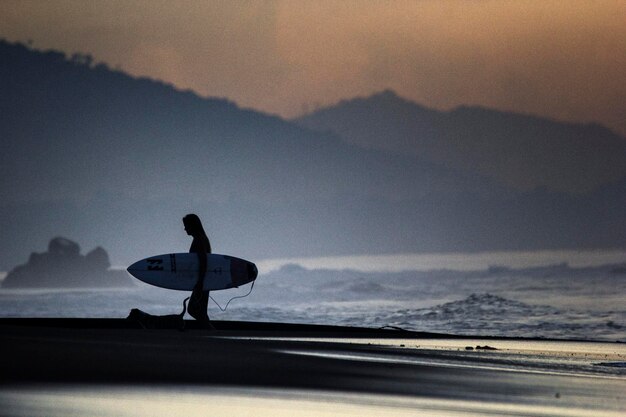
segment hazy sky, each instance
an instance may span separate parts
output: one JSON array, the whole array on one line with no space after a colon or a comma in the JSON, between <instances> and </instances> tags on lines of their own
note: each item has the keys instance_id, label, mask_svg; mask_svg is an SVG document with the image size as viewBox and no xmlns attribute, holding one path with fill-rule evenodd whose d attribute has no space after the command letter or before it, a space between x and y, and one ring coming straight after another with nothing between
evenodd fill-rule
<instances>
[{"instance_id":1,"label":"hazy sky","mask_svg":"<svg viewBox=\"0 0 626 417\"><path fill-rule=\"evenodd\" d=\"M390 87L403 96L430 107L446 109L462 104L475 104L493 108L536 114L563 120L603 123L626 136L626 1L539 0L535 1L474 0L470 1L420 0L408 1L99 1L0 1L0 36L12 41L32 39L36 48L91 53L95 59L133 74L161 79L205 96L228 97L240 105L288 117L347 98L367 95Z\"/></svg>"}]
</instances>

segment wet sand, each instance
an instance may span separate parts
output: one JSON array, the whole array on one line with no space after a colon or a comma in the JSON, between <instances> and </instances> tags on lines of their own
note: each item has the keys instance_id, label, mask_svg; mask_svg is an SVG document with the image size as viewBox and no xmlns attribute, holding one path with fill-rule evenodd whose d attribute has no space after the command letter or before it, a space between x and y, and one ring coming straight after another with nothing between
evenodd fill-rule
<instances>
[{"instance_id":1,"label":"wet sand","mask_svg":"<svg viewBox=\"0 0 626 417\"><path fill-rule=\"evenodd\" d=\"M215 322L216 331L198 329L195 322L188 322L186 331L139 329L124 320L108 319L0 319L0 409L4 415L61 415L81 409L113 410L100 415L169 415L164 411L177 404L187 407L185 415L199 415L219 408L229 415L243 415L256 409L258 415L281 415L271 410L284 409L287 415L332 415L357 413L361 415L409 415L414 412L420 415L622 415L626 412L626 345L618 343L596 343L523 339L473 338L403 331L243 322Z\"/></svg>"}]
</instances>

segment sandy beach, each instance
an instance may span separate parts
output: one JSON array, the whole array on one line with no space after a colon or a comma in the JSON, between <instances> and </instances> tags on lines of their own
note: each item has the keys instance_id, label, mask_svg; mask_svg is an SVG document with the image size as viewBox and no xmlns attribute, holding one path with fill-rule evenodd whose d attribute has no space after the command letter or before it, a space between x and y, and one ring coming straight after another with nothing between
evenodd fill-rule
<instances>
[{"instance_id":1,"label":"sandy beach","mask_svg":"<svg viewBox=\"0 0 626 417\"><path fill-rule=\"evenodd\" d=\"M107 415L202 415L215 411L232 415L323 415L506 415L622 415L626 410L626 344L524 339L473 338L405 331L245 322L215 322L216 331L199 329L195 322L189 321L184 331L172 329L143 330L122 319L0 319L0 372L2 376L0 404L4 416L88 414Z\"/></svg>"}]
</instances>

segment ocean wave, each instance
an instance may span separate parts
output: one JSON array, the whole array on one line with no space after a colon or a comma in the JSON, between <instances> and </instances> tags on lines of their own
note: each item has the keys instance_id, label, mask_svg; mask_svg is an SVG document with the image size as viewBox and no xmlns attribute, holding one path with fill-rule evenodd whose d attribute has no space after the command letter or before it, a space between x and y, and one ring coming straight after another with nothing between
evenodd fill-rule
<instances>
[{"instance_id":1,"label":"ocean wave","mask_svg":"<svg viewBox=\"0 0 626 417\"><path fill-rule=\"evenodd\" d=\"M211 304L208 311L212 318L220 320L251 320L375 327L396 326L412 330L454 334L626 341L626 310L623 303L623 295L626 291L626 275L613 272L616 267L572 268L564 265L518 270L507 268L495 268L479 271L448 271L361 272L352 270L312 270L292 265L259 277L250 296L232 303L226 313ZM0 315L7 317L126 317L131 308L138 308L153 314L171 314L177 312L186 292L171 291L143 285L127 290L0 290ZM237 289L213 292L212 296L223 306L231 297L248 293L248 286Z\"/></svg>"}]
</instances>

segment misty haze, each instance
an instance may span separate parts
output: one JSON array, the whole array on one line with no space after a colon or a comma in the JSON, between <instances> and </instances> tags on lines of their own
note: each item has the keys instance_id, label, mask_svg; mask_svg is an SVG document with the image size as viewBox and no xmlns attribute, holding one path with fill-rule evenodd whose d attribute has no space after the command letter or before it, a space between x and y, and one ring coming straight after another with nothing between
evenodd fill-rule
<instances>
[{"instance_id":1,"label":"misty haze","mask_svg":"<svg viewBox=\"0 0 626 417\"><path fill-rule=\"evenodd\" d=\"M363 273L410 270L465 271L470 286L456 296L443 290L427 300L430 306L458 300L476 293L500 296L516 301L547 303L556 289L536 284L545 294L517 293L514 287L486 285L472 276L478 268L488 275L490 267L523 268L571 265L577 268L605 266L607 289L623 283L620 266L624 261L621 250L626 244L626 139L602 125L563 123L544 118L465 106L445 113L408 101L389 89L365 98L350 99L290 121L244 108L224 99L203 98L159 81L132 77L82 54L69 56L57 51L40 51L18 43L0 42L2 92L2 226L0 264L9 274L3 287L38 286L85 287L90 279L66 286L68 270L51 286L52 278L16 279L46 254L38 255L53 236L63 235L87 247L102 246L115 270L150 255L184 251L188 244L179 219L188 212L200 213L217 252L232 254L266 265L280 259L273 270L260 270L260 288L250 300L287 300L300 293L289 276L289 264L327 271L328 279L347 282L340 299L346 302L360 300L360 277L346 278L339 273L347 267ZM368 301L382 300L398 307L399 295L387 289L383 277L370 283ZM78 313L49 305L41 310L8 311L13 314L74 316ZM397 255L421 254L426 255L401 267ZM556 268L564 286L575 272ZM414 285L426 294L426 281L414 273ZM307 320L332 322L335 312L326 316L310 315ZM318 292L317 303L337 303ZM304 292L313 281L303 278L298 283ZM402 320L403 327L414 328L420 321ZM427 254L439 254L440 261L432 266ZM316 302L302 294L301 307ZM113 315L125 315L126 309L120 305ZM471 263L480 258L485 258L477 269ZM615 320L601 319L601 327ZM277 273L285 282L271 280Z\"/></svg>"},{"instance_id":2,"label":"misty haze","mask_svg":"<svg viewBox=\"0 0 626 417\"><path fill-rule=\"evenodd\" d=\"M181 392L201 398L190 415L206 415L207 391L231 408L237 396L276 400L287 411L298 409L282 396L304 399L313 391L316 411L323 396L356 393L351 401L377 416L376 409L481 414L546 415L602 411L615 416L625 410L626 343L626 110L624 6L614 2L455 2L273 2L59 2L0 4L0 371L10 377L0 392L0 407L12 416L27 415L37 407L60 416L79 409L68 391L122 398L136 405L112 404L103 415L157 408L156 397L169 406ZM138 385L171 387L170 397L146 395ZM95 410L92 400L83 403L85 413Z\"/></svg>"},{"instance_id":3,"label":"misty haze","mask_svg":"<svg viewBox=\"0 0 626 417\"><path fill-rule=\"evenodd\" d=\"M237 107L234 103L220 99L206 99L157 81L133 78L79 55L70 58L56 51L40 52L19 44L0 43L2 59L2 145L0 166L2 180L0 269L7 271L58 234L92 246L102 246L110 253L112 265L124 265L153 253L164 253L185 245L179 219L188 212L203 213L212 238L226 254L232 252L254 259L333 255L560 249L602 249L623 247L626 243L623 209L626 202L626 139L600 125L579 125L477 108L461 108L445 114L402 99L391 91L351 101L290 121Z\"/></svg>"}]
</instances>

